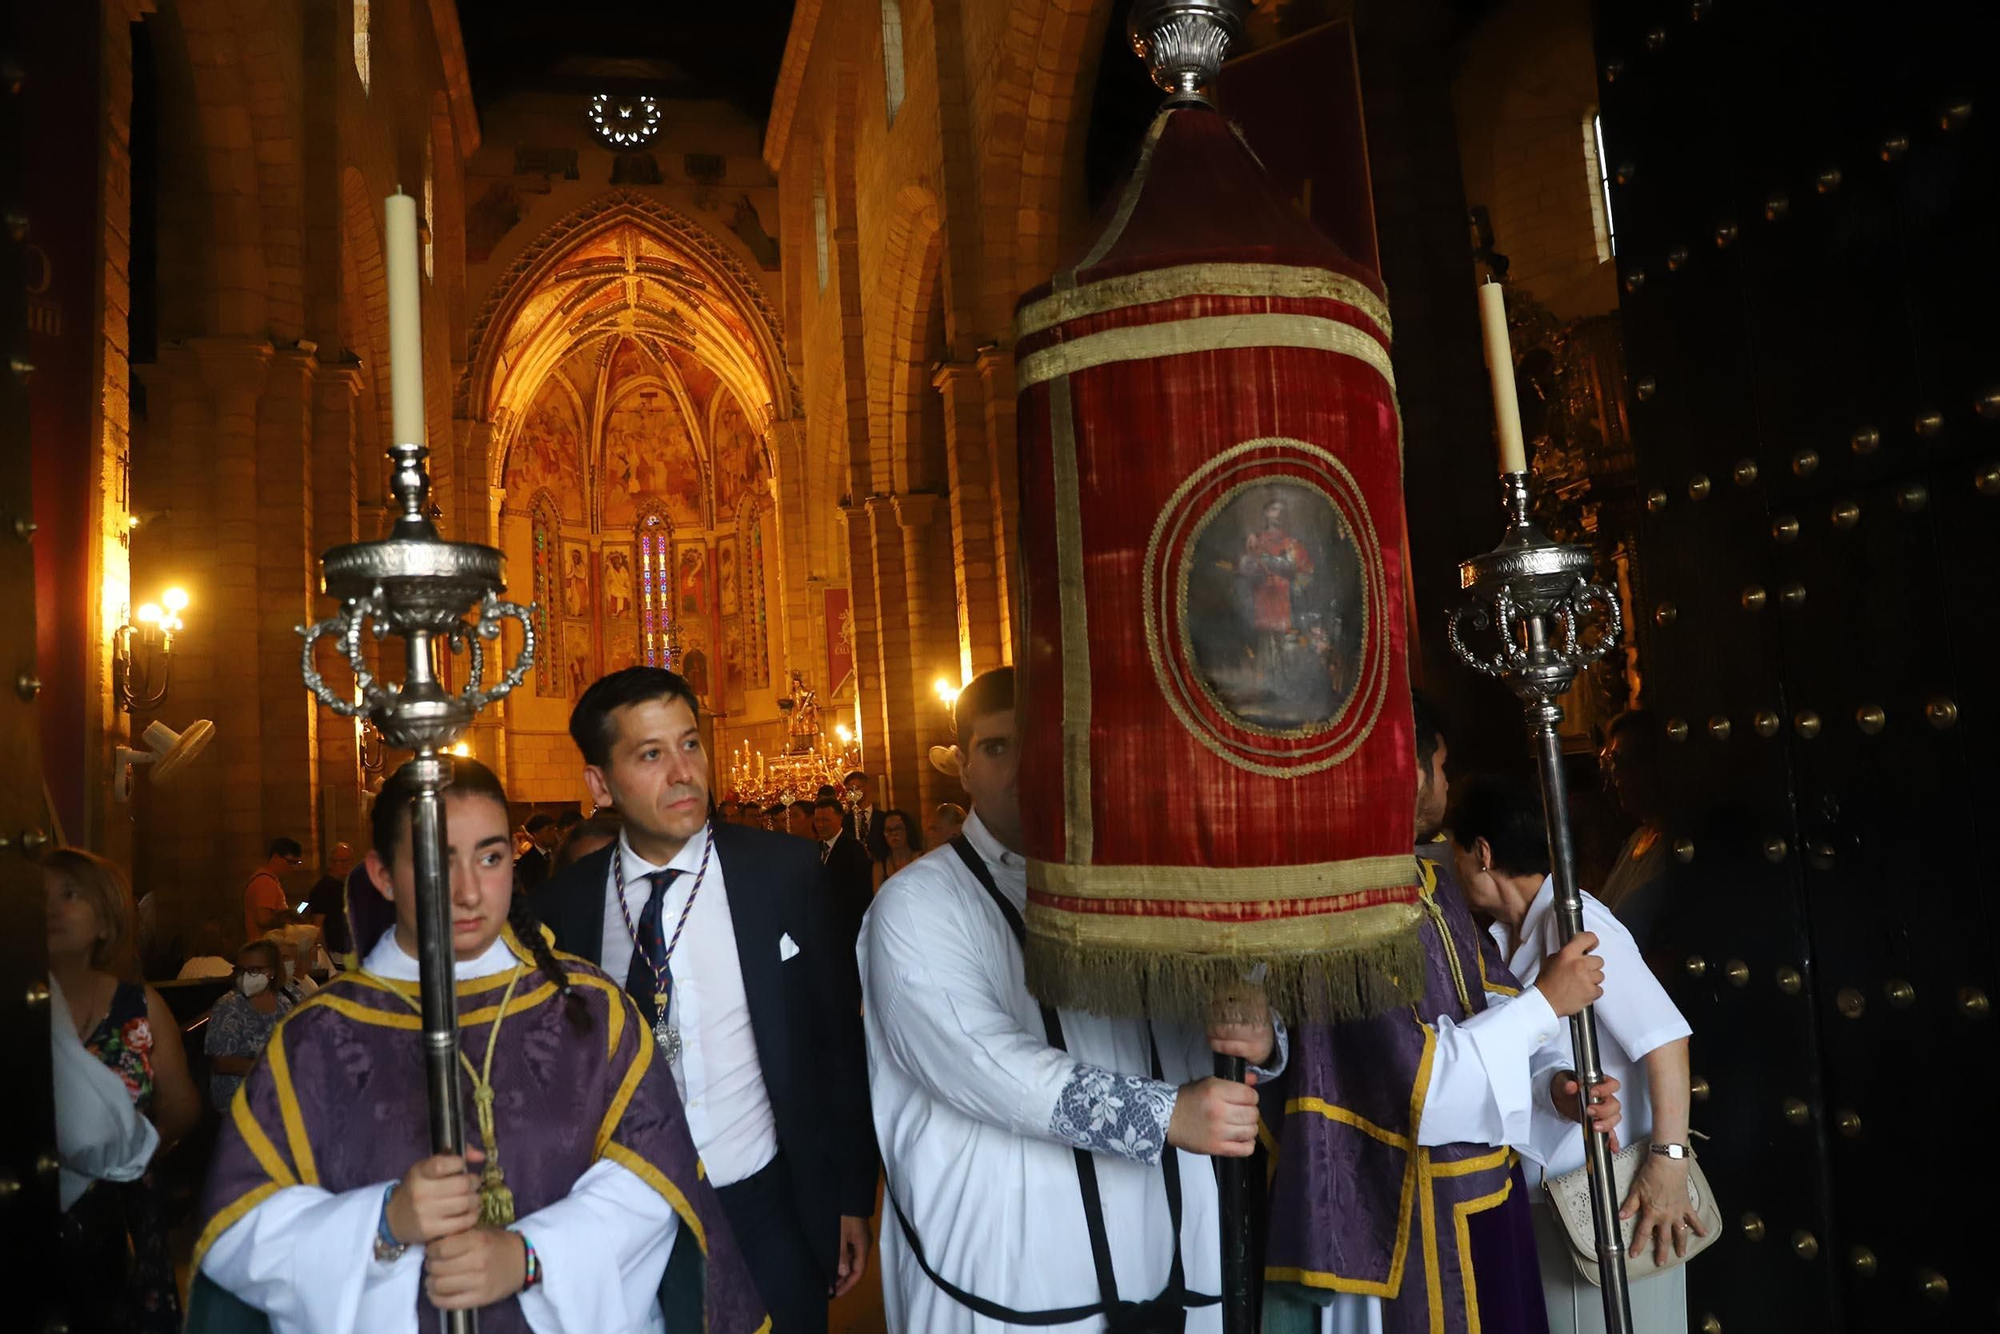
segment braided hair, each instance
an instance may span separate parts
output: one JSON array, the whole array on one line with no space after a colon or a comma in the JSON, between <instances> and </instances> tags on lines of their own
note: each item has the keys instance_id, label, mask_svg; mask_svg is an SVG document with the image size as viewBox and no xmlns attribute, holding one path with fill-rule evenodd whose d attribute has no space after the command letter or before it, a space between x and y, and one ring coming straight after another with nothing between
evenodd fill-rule
<instances>
[{"instance_id":1,"label":"braided hair","mask_svg":"<svg viewBox=\"0 0 2000 1334\"><path fill-rule=\"evenodd\" d=\"M521 944L529 950L537 968L549 977L564 996L566 1017L582 1033L591 1029L588 1007L550 944L526 894L515 889L506 920ZM384 862L393 863L395 853L410 833L410 814L418 793L412 765L404 765L385 782L371 812L371 830L375 851ZM507 799L501 782L489 768L471 759L453 759L453 779L445 795L489 799L505 809Z\"/></svg>"}]
</instances>

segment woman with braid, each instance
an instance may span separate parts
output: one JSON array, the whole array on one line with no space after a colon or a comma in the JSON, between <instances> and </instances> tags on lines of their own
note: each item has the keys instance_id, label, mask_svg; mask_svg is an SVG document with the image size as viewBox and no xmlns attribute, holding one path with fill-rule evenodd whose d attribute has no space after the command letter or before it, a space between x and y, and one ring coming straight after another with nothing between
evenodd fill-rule
<instances>
[{"instance_id":1,"label":"woman with braid","mask_svg":"<svg viewBox=\"0 0 2000 1334\"><path fill-rule=\"evenodd\" d=\"M417 980L417 913L410 833L415 786L409 767L390 778L375 804L368 879L378 893L349 899L359 970L343 974L285 1017L228 1110L204 1196L195 1263L200 1275L191 1330L268 1326L285 1334L358 1329L401 1334L437 1328L437 1310L477 1309L483 1334L520 1330L753 1334L768 1322L696 1158L674 1084L645 1024L617 984L583 961L556 953L513 886L506 795L489 769L460 759L443 799L468 1148L463 1157L430 1153Z\"/></svg>"}]
</instances>

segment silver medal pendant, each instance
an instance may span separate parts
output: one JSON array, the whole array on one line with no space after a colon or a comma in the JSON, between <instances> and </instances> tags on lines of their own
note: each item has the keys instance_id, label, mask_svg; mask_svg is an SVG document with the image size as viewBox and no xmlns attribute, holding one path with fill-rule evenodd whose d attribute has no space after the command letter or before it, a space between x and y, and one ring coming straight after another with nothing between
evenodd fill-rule
<instances>
[{"instance_id":1,"label":"silver medal pendant","mask_svg":"<svg viewBox=\"0 0 2000 1334\"><path fill-rule=\"evenodd\" d=\"M672 1062L678 1059L681 1053L682 1043L678 1029L670 1024L664 1009L657 1017L653 1029L655 1040L667 1061Z\"/></svg>"}]
</instances>

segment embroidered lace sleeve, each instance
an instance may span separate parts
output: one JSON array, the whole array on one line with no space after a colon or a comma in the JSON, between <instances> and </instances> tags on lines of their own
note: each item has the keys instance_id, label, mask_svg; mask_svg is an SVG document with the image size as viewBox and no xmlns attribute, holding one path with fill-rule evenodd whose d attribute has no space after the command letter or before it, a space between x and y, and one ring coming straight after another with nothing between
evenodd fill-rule
<instances>
[{"instance_id":1,"label":"embroidered lace sleeve","mask_svg":"<svg viewBox=\"0 0 2000 1334\"><path fill-rule=\"evenodd\" d=\"M1056 1137L1078 1148L1153 1165L1160 1160L1177 1094L1173 1085L1143 1077L1122 1074L1079 1062L1060 1091L1049 1131Z\"/></svg>"}]
</instances>

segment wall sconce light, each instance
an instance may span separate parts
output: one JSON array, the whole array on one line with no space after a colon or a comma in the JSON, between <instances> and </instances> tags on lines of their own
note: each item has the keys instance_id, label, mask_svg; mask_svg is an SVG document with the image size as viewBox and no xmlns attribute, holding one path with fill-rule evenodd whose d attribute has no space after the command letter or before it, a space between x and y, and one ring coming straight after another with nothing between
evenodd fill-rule
<instances>
[{"instance_id":1,"label":"wall sconce light","mask_svg":"<svg viewBox=\"0 0 2000 1334\"><path fill-rule=\"evenodd\" d=\"M180 615L191 603L185 590L176 587L165 590L159 603L143 603L132 617L113 633L113 677L118 707L130 713L155 709L164 701L170 683L174 636L185 627Z\"/></svg>"},{"instance_id":2,"label":"wall sconce light","mask_svg":"<svg viewBox=\"0 0 2000 1334\"><path fill-rule=\"evenodd\" d=\"M364 719L360 725L358 753L361 767L365 774L372 776L381 775L386 768L387 758L386 748L382 737L370 720Z\"/></svg>"},{"instance_id":3,"label":"wall sconce light","mask_svg":"<svg viewBox=\"0 0 2000 1334\"><path fill-rule=\"evenodd\" d=\"M934 691L947 708L952 708L961 692L959 687L953 686L945 677L938 677L934 683Z\"/></svg>"}]
</instances>

